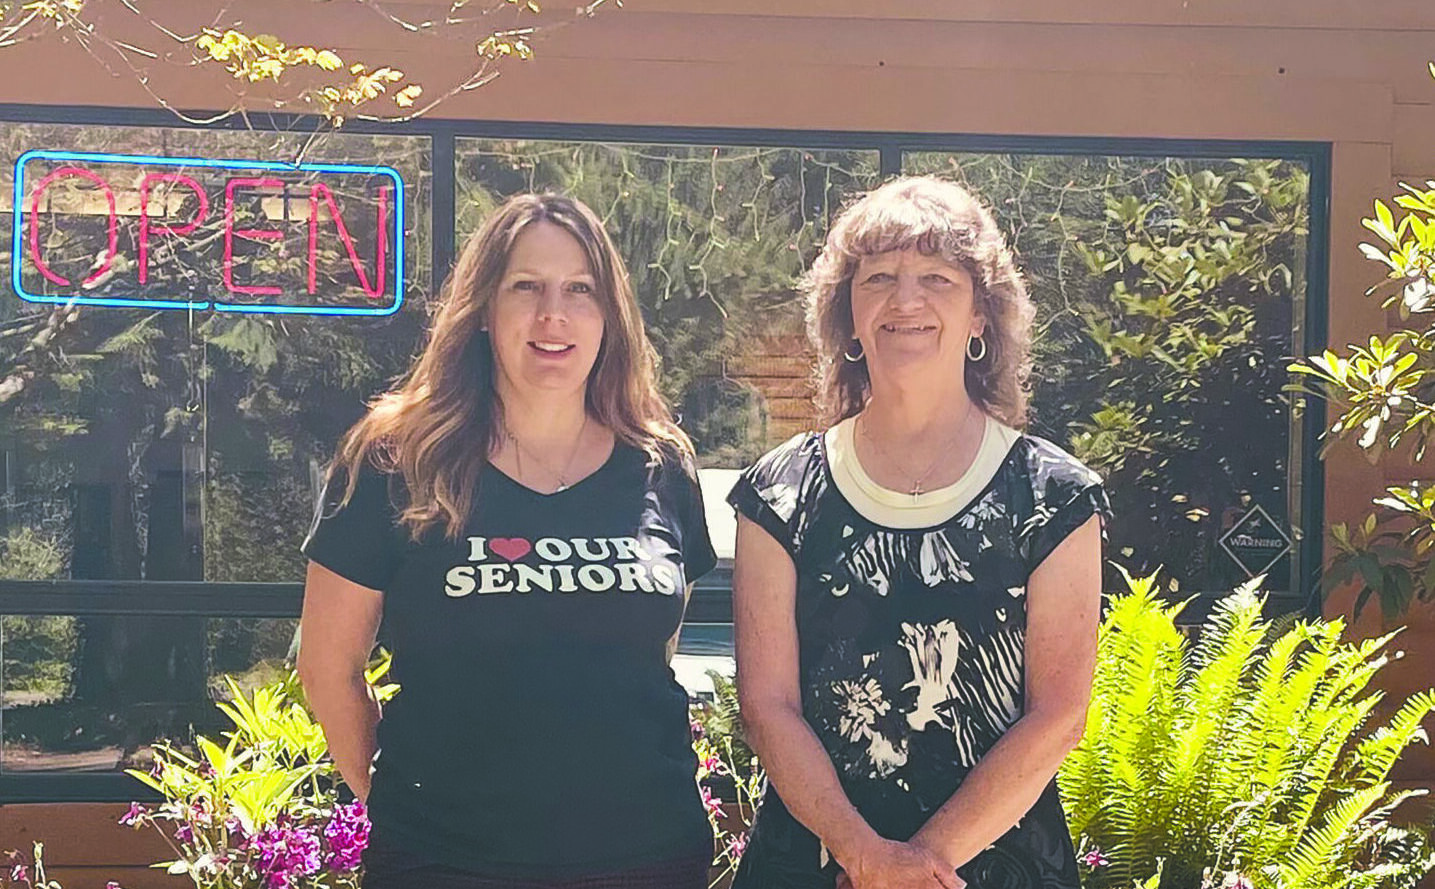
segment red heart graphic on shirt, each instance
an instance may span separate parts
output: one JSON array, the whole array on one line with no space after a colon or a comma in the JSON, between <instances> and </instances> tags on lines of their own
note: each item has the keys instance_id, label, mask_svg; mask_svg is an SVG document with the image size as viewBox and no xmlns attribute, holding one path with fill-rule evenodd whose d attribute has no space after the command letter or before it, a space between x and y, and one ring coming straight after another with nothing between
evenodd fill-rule
<instances>
[{"instance_id":1,"label":"red heart graphic on shirt","mask_svg":"<svg viewBox=\"0 0 1435 889\"><path fill-rule=\"evenodd\" d=\"M517 561L532 550L532 545L528 540L521 538L495 538L489 541L489 549L510 562Z\"/></svg>"}]
</instances>

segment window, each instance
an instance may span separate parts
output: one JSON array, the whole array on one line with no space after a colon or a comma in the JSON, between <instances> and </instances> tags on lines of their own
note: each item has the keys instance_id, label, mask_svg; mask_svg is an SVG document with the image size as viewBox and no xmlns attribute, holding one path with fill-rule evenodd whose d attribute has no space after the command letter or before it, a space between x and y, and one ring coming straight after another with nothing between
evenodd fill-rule
<instances>
[{"instance_id":1,"label":"window","mask_svg":"<svg viewBox=\"0 0 1435 889\"><path fill-rule=\"evenodd\" d=\"M366 398L405 364L424 320L423 303L430 287L429 138L419 136L330 134L321 136L213 130L20 124L5 127L6 160L0 185L5 243L20 245L19 289L35 297L82 296L89 304L0 299L0 336L16 369L0 434L5 474L0 513L0 579L109 581L104 606L140 603L148 581L256 583L301 581L303 566L297 547L309 525L319 468ZM111 771L136 764L153 737L187 737L189 725L214 726L220 672L263 682L290 648L294 620L113 613L64 614L0 617L0 775L34 771ZM13 231L15 161L36 148L88 154L240 160L229 169L34 156L20 163L22 237ZM245 171L243 161L300 161L311 166L337 162L391 165L407 185L402 208L390 179L366 173ZM306 302L314 308L399 307L396 315L379 317L309 316L215 310L227 303L241 308ZM407 291L396 285L390 243L408 246ZM216 612L224 613L224 587L214 586ZM385 242L402 218L404 239Z\"/></svg>"},{"instance_id":2,"label":"window","mask_svg":"<svg viewBox=\"0 0 1435 889\"><path fill-rule=\"evenodd\" d=\"M1136 571L1158 567L1177 593L1227 590L1273 553L1268 589L1306 590L1316 546L1300 550L1299 529L1320 526L1318 471L1309 456L1319 425L1295 415L1281 390L1287 356L1308 352L1324 333L1320 268L1325 155L1319 146L1129 145L871 134L696 131L426 122L375 132L311 133L312 120L281 121L290 131L249 131L175 127L165 115L132 115L154 126L83 125L38 117L0 130L0 287L40 297L83 296L84 303L31 301L0 293L0 797L53 800L59 778L88 773L79 798L129 799L135 788L118 770L142 763L154 738L214 729L220 673L260 683L291 648L303 566L298 546L308 526L323 464L367 400L406 367L421 338L435 275L496 202L515 192L552 188L581 198L601 215L627 261L661 366L661 385L698 447L710 523L720 555L731 555L734 521L722 500L739 467L814 422L808 346L796 286L843 202L901 170L952 175L984 196L1013 240L1039 310L1032 427L1107 473L1116 513L1109 556ZM702 663L731 655L730 570L724 565L701 583L682 636L684 682L701 691ZM221 166L72 161L73 154L225 160ZM274 306L398 309L358 316L273 313ZM36 148L70 153L25 160L16 233L15 164ZM324 165L394 167L404 187L402 208L386 174ZM305 162L303 170L244 166L265 161ZM403 245L403 285L393 274Z\"/></svg>"}]
</instances>

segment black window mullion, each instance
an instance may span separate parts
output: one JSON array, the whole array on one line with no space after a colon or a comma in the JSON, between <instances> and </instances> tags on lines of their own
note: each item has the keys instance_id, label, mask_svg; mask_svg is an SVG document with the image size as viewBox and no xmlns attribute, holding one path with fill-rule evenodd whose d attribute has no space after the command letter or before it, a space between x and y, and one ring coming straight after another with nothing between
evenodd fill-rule
<instances>
[{"instance_id":1,"label":"black window mullion","mask_svg":"<svg viewBox=\"0 0 1435 889\"><path fill-rule=\"evenodd\" d=\"M436 290L445 281L456 254L456 211L457 183L456 134L450 127L440 127L433 132L431 144L431 163L432 175L430 203L431 211L432 265L431 279Z\"/></svg>"}]
</instances>

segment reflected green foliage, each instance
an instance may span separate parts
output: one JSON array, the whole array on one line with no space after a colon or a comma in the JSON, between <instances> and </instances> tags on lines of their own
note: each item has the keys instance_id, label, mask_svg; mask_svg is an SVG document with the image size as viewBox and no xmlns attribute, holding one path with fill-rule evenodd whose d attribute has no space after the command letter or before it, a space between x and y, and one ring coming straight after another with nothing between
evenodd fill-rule
<instances>
[{"instance_id":1,"label":"reflected green foliage","mask_svg":"<svg viewBox=\"0 0 1435 889\"><path fill-rule=\"evenodd\" d=\"M1357 642L1343 642L1343 623L1294 621L1280 627L1262 618L1263 599L1251 584L1219 602L1192 643L1175 624L1183 605L1163 602L1154 576L1129 580L1129 592L1114 597L1102 625L1093 695L1083 741L1062 766L1059 781L1079 854L1101 866L1087 866L1084 885L1097 889L1125 887L1162 869L1160 889L1199 889L1229 885L1228 877L1243 876L1253 889L1331 889L1412 887L1435 863L1427 826L1404 824L1392 814L1402 801L1426 791L1398 792L1390 781L1391 766L1410 745L1425 738L1420 723L1435 711L1435 691L1426 690L1403 701L1385 701L1375 685L1378 674L1395 656L1393 635Z\"/></svg>"},{"instance_id":2,"label":"reflected green foliage","mask_svg":"<svg viewBox=\"0 0 1435 889\"><path fill-rule=\"evenodd\" d=\"M0 677L5 698L13 703L30 703L61 698L67 694L71 686L73 660L77 645L76 621L73 617L0 615ZM31 528L21 528L0 539L0 577L23 580L48 580L63 576L65 552L59 545Z\"/></svg>"},{"instance_id":3,"label":"reflected green foliage","mask_svg":"<svg viewBox=\"0 0 1435 889\"><path fill-rule=\"evenodd\" d=\"M1182 589L1222 590L1246 578L1216 545L1221 533L1253 503L1280 517L1287 516L1292 411L1282 392L1284 359L1293 353L1293 327L1303 297L1309 178L1303 166L1286 161L919 153L907 155L907 171L939 173L966 183L987 200L1015 248L1038 309L1033 378L1033 427L1106 475L1115 511L1110 540L1124 562L1149 570L1166 564L1171 584ZM1270 579L1274 590L1288 588L1288 559Z\"/></svg>"},{"instance_id":4,"label":"reflected green foliage","mask_svg":"<svg viewBox=\"0 0 1435 889\"><path fill-rule=\"evenodd\" d=\"M844 198L877 184L876 152L473 140L463 139L458 150L458 230L460 241L500 199L517 192L550 189L584 200L602 219L626 260L650 336L661 357L661 389L680 413L705 465L738 466L753 459L777 441L766 433L765 406L752 390L729 377L727 362L750 350L755 338L778 331L801 333L801 308L793 291L797 278L820 248L828 224Z\"/></svg>"}]
</instances>

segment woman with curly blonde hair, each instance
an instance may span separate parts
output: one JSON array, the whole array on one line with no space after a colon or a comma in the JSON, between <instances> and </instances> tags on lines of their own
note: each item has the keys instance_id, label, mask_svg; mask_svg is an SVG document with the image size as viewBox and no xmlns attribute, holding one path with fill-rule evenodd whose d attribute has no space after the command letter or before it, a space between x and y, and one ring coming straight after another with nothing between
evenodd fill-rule
<instances>
[{"instance_id":1,"label":"woman with curly blonde hair","mask_svg":"<svg viewBox=\"0 0 1435 889\"><path fill-rule=\"evenodd\" d=\"M819 400L827 430L795 436L744 471L729 498L739 514L734 587L739 693L750 740L770 778L734 888L1078 889L1076 862L1054 782L1058 765L1082 734L1095 659L1102 525L1109 508L1099 478L1052 443L1024 433L1032 306L995 219L968 190L937 178L913 177L893 181L858 199L836 220L805 284L810 335L818 351Z\"/></svg>"},{"instance_id":2,"label":"woman with curly blonde hair","mask_svg":"<svg viewBox=\"0 0 1435 889\"><path fill-rule=\"evenodd\" d=\"M714 565L688 439L673 421L655 386L655 361L623 263L597 217L582 203L556 195L520 195L500 205L463 249L416 362L395 388L379 397L341 442L305 552L309 556L298 670L342 776L368 808L373 829L364 861L367 888L496 889L503 886L705 888L713 840L696 784L685 693L668 666L691 583ZM367 693L363 672L382 619L399 693L381 714ZM593 804L621 831L603 830L593 821Z\"/></svg>"}]
</instances>

